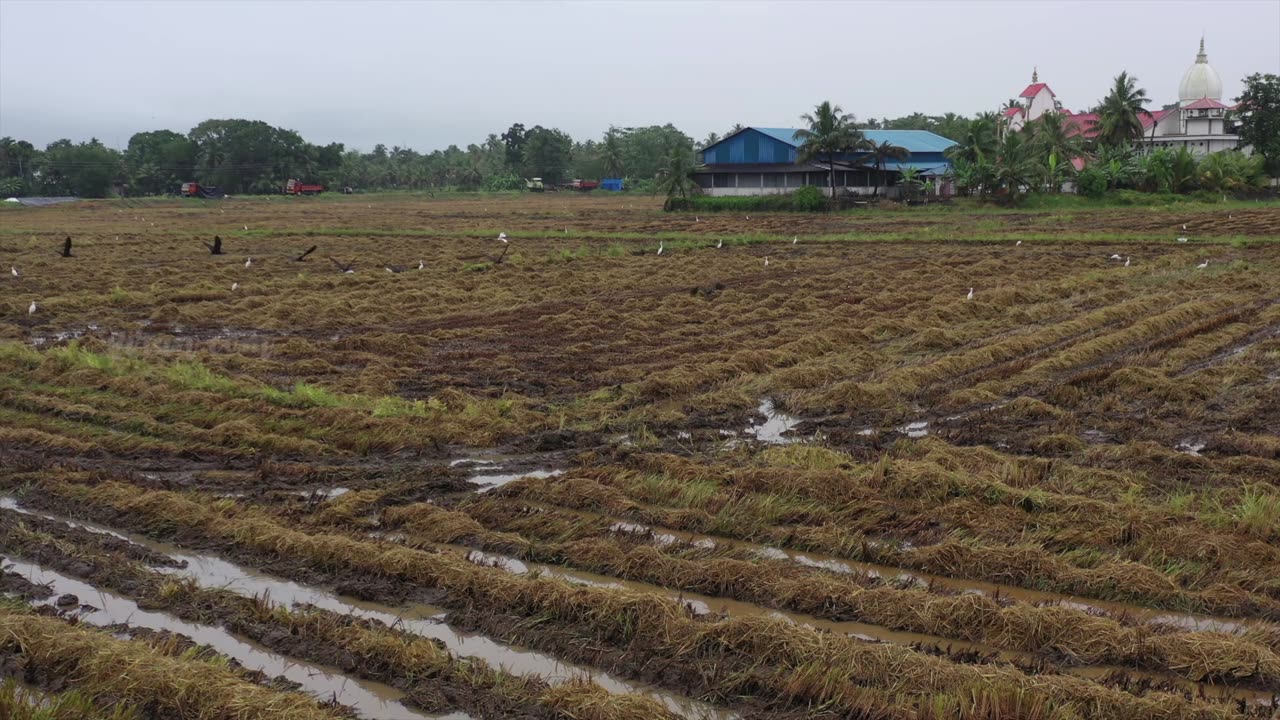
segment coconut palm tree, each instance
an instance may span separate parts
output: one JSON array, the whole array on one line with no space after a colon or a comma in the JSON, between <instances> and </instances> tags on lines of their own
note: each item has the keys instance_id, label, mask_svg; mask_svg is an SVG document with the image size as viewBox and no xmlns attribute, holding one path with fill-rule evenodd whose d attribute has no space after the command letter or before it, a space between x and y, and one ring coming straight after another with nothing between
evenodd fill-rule
<instances>
[{"instance_id":1,"label":"coconut palm tree","mask_svg":"<svg viewBox=\"0 0 1280 720\"><path fill-rule=\"evenodd\" d=\"M806 113L800 117L808 124L808 128L795 131L794 139L802 142L798 155L802 163L824 158L829 167L829 179L832 200L836 197L835 184L834 163L836 154L847 152L858 146L863 138L855 123L856 119L853 115L844 113L841 107L825 101L815 107L814 113Z\"/></svg>"},{"instance_id":2,"label":"coconut palm tree","mask_svg":"<svg viewBox=\"0 0 1280 720\"><path fill-rule=\"evenodd\" d=\"M873 189L873 196L877 195L881 185L887 185L887 173L884 169L884 165L890 160L902 161L909 157L910 153L907 149L885 141L878 144L872 141L867 141L861 147L867 154L860 160L864 164L874 164L879 179L877 184Z\"/></svg>"},{"instance_id":3,"label":"coconut palm tree","mask_svg":"<svg viewBox=\"0 0 1280 720\"><path fill-rule=\"evenodd\" d=\"M1045 161L1046 177L1047 185L1055 192L1060 190L1062 183L1073 168L1070 162L1084 154L1083 138L1079 133L1078 124L1055 112L1048 112L1038 118L1028 127L1032 154Z\"/></svg>"},{"instance_id":4,"label":"coconut palm tree","mask_svg":"<svg viewBox=\"0 0 1280 720\"><path fill-rule=\"evenodd\" d=\"M624 168L622 159L623 155L621 135L617 128L610 126L601 145L601 157L606 175L610 177L622 177Z\"/></svg>"},{"instance_id":5,"label":"coconut palm tree","mask_svg":"<svg viewBox=\"0 0 1280 720\"><path fill-rule=\"evenodd\" d=\"M689 194L692 189L692 176L694 168L690 151L682 146L676 145L671 148L658 174L655 190L666 195L664 209L672 209L677 197L683 202L687 200Z\"/></svg>"},{"instance_id":6,"label":"coconut palm tree","mask_svg":"<svg viewBox=\"0 0 1280 720\"><path fill-rule=\"evenodd\" d=\"M1123 72L1115 78L1112 89L1104 99L1098 109L1099 116L1097 141L1101 144L1114 147L1143 139L1143 127L1139 114L1144 112L1142 105L1147 99L1146 90L1136 86L1138 79Z\"/></svg>"}]
</instances>

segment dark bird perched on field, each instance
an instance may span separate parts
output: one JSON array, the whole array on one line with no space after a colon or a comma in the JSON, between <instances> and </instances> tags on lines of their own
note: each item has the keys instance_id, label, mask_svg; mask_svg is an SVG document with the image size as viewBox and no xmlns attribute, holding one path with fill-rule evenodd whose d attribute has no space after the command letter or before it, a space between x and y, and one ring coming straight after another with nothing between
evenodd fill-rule
<instances>
[{"instance_id":1,"label":"dark bird perched on field","mask_svg":"<svg viewBox=\"0 0 1280 720\"><path fill-rule=\"evenodd\" d=\"M72 238L68 235L65 240L61 256L65 258L73 257L72 250Z\"/></svg>"},{"instance_id":2,"label":"dark bird perched on field","mask_svg":"<svg viewBox=\"0 0 1280 720\"><path fill-rule=\"evenodd\" d=\"M339 270L341 272L345 274L354 274L355 270L354 267L354 263L350 263L344 264L330 256L326 258L335 265Z\"/></svg>"},{"instance_id":3,"label":"dark bird perched on field","mask_svg":"<svg viewBox=\"0 0 1280 720\"><path fill-rule=\"evenodd\" d=\"M318 245L313 245L308 249L296 258L295 257L295 261L300 262L304 261L307 257L317 249Z\"/></svg>"},{"instance_id":4,"label":"dark bird perched on field","mask_svg":"<svg viewBox=\"0 0 1280 720\"><path fill-rule=\"evenodd\" d=\"M215 235L213 243L203 242L203 243L209 250L212 255L222 255L222 240L219 236Z\"/></svg>"}]
</instances>

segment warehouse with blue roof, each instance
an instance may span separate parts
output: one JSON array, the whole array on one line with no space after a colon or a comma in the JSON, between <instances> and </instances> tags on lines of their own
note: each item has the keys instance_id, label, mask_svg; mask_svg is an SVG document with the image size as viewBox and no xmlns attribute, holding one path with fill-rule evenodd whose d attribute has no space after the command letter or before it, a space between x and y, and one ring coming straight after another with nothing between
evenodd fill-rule
<instances>
[{"instance_id":1,"label":"warehouse with blue roof","mask_svg":"<svg viewBox=\"0 0 1280 720\"><path fill-rule=\"evenodd\" d=\"M694 178L704 194L717 196L783 194L807 185L828 188L830 184L830 168L826 159L804 162L799 160L799 148L804 142L796 137L797 128L767 128L747 127L702 149L702 161L695 171ZM909 155L903 159L882 162L879 172L872 156L866 150L841 153L835 155L835 187L845 194L870 195L880 186L879 194L894 196L897 180L906 167L916 170L920 179L934 182L935 192L946 192L950 163L943 151L957 143L928 131L918 130L865 130L861 132L869 142L879 145L886 142L904 149Z\"/></svg>"}]
</instances>

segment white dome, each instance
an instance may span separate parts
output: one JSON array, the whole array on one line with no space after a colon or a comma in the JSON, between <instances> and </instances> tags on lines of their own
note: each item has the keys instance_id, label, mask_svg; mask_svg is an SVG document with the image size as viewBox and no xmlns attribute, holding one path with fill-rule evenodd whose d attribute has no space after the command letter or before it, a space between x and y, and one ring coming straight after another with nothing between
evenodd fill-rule
<instances>
[{"instance_id":1,"label":"white dome","mask_svg":"<svg viewBox=\"0 0 1280 720\"><path fill-rule=\"evenodd\" d=\"M1208 62L1202 38L1199 53L1194 64L1185 72L1179 87L1179 99L1181 105L1186 105L1206 97L1215 100L1221 100L1222 94L1222 83L1218 74Z\"/></svg>"}]
</instances>

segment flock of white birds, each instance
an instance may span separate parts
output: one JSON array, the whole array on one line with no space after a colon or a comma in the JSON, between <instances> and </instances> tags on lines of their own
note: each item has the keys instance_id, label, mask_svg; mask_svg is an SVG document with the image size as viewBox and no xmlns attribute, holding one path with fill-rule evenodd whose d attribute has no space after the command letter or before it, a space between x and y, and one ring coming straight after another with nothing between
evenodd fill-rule
<instances>
[{"instance_id":1,"label":"flock of white birds","mask_svg":"<svg viewBox=\"0 0 1280 720\"><path fill-rule=\"evenodd\" d=\"M32 300L28 308L28 315L34 315L39 307L37 300ZM500 232L496 239L505 244L509 244L508 235L504 232ZM11 275L16 279L20 279L22 275L16 266L11 266ZM966 301L972 301L975 297L975 288L970 287L966 296ZM661 256L665 251L665 242L660 240L656 255ZM252 267L253 259L250 255L244 262L244 268L248 269ZM1209 266L1209 260L1206 259L1195 267L1202 270ZM714 249L722 249L724 245L723 239L717 239ZM342 266L344 274L353 274L355 270L348 266ZM1132 266L1130 256L1125 256L1123 266L1128 267ZM425 269L425 262L420 259L415 269L420 270ZM1113 253L1108 260L1117 261L1122 259L1120 255ZM1175 239L1180 243L1188 243L1188 237L1180 236ZM239 282L232 282L231 291L238 291L240 286ZM766 268L770 266L770 258L766 255L763 259L763 264ZM401 270L387 265L386 271L396 273ZM793 236L792 245L798 245L798 236ZM1021 246L1024 241L1018 240L1014 246ZM700 222L700 217L695 216L695 222ZM1181 228L1185 231L1188 227L1184 224ZM244 230L248 231L248 226L244 225ZM751 220L748 214L745 219ZM567 226L564 231L568 233Z\"/></svg>"}]
</instances>

